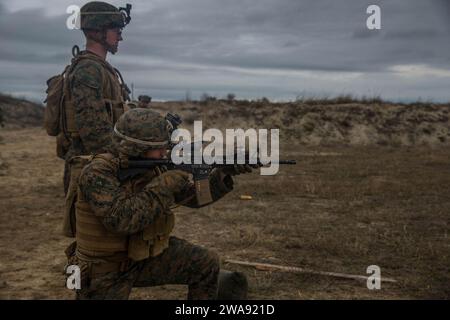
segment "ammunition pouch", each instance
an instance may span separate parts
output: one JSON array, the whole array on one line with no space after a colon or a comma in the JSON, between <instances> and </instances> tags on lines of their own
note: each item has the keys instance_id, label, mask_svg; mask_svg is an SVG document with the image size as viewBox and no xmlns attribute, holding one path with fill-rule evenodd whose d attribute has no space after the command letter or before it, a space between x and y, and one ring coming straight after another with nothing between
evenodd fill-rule
<instances>
[{"instance_id":1,"label":"ammunition pouch","mask_svg":"<svg viewBox=\"0 0 450 320\"><path fill-rule=\"evenodd\" d=\"M91 257L108 256L121 252L126 252L128 248L128 236L109 232L103 225L100 217L95 216L91 210L88 203L79 199L76 204L76 236L78 244L78 251Z\"/></svg>"},{"instance_id":2,"label":"ammunition pouch","mask_svg":"<svg viewBox=\"0 0 450 320\"><path fill-rule=\"evenodd\" d=\"M162 215L155 219L155 221L141 232L131 235L129 239L128 255L131 259L138 261L161 254L169 245L169 240L170 234L174 227L175 221L174 213L166 214Z\"/></svg>"},{"instance_id":3,"label":"ammunition pouch","mask_svg":"<svg viewBox=\"0 0 450 320\"><path fill-rule=\"evenodd\" d=\"M91 273L95 274L120 271L127 269L132 261L139 261L161 254L169 245L169 238L175 223L175 215L170 211L157 215L152 223L138 233L127 235L110 231L103 224L103 217L96 215L78 187L79 176L83 174L81 169L90 161L95 162L100 161L114 171L117 165L112 154L99 154L92 157L80 156L70 159L71 169L71 182L66 200L67 207L66 212L68 224L72 228L66 227L69 232L73 227L76 223L77 255L86 261L90 261ZM151 178L147 177L142 180L132 180L125 182L122 186L125 193L139 192L144 184L140 182L146 182ZM154 172L149 172L150 176L155 176ZM71 194L78 191L78 198L76 193Z\"/></svg>"}]
</instances>

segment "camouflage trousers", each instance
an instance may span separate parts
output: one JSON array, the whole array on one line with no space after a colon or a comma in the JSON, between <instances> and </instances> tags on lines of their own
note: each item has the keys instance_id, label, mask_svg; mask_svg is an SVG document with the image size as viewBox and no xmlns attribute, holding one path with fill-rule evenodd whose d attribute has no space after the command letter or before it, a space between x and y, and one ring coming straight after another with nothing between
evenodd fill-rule
<instances>
[{"instance_id":1,"label":"camouflage trousers","mask_svg":"<svg viewBox=\"0 0 450 320\"><path fill-rule=\"evenodd\" d=\"M88 286L77 290L77 299L106 299L110 300L117 299L128 299L130 292L133 287L147 287L168 284L183 284L188 285L188 299L197 300L215 299L217 295L218 278L219 270L219 258L217 254L199 246L194 245L184 240L172 236L169 241L169 246L162 254L134 263L126 272L121 272L107 273L88 280Z\"/></svg>"}]
</instances>

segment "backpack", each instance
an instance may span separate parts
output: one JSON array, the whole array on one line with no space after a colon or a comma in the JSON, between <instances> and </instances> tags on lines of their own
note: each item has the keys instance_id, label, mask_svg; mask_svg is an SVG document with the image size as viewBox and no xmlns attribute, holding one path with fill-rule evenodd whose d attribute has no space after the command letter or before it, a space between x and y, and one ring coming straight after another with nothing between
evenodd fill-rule
<instances>
[{"instance_id":1,"label":"backpack","mask_svg":"<svg viewBox=\"0 0 450 320\"><path fill-rule=\"evenodd\" d=\"M57 136L61 131L61 119L62 109L64 101L65 85L65 78L67 78L68 71L71 65L67 65L61 74L56 75L52 77L47 80L47 97L44 102L46 106L44 113L44 127L48 135L53 136Z\"/></svg>"},{"instance_id":2,"label":"backpack","mask_svg":"<svg viewBox=\"0 0 450 320\"><path fill-rule=\"evenodd\" d=\"M44 102L46 106L44 114L44 126L49 136L58 136L58 141L62 135L67 141L68 139L69 133L75 131L74 122L67 118L69 114L73 114L74 110L70 106L66 106L66 99L70 100L69 83L68 79L69 75L74 69L78 62L83 59L90 58L81 54L77 46L73 47L72 52L74 56L72 59L71 64L66 66L63 72L48 79L47 82L47 96ZM105 66L105 68L110 69L111 73L116 74L120 79L122 95L128 99L130 91L124 82L122 76L118 70L110 66L98 58L97 60Z\"/></svg>"}]
</instances>

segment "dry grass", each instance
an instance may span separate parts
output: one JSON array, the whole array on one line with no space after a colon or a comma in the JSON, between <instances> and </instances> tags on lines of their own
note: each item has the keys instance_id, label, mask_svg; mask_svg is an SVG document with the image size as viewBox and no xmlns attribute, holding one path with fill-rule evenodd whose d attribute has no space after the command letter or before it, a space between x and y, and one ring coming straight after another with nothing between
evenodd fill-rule
<instances>
[{"instance_id":1,"label":"dry grass","mask_svg":"<svg viewBox=\"0 0 450 320\"><path fill-rule=\"evenodd\" d=\"M282 167L277 176L265 177L254 174L236 177L235 191L213 205L199 210L180 208L177 213L176 235L215 250L225 259L229 258L303 267L317 270L364 274L370 264L380 265L383 275L397 279L399 284L384 284L379 292L368 290L363 282L341 280L317 276L257 271L252 269L229 265L225 267L243 271L250 277L250 299L301 299L336 298L365 299L450 298L449 253L449 238L450 178L448 174L450 155L448 148L338 147L312 147L283 145L283 158L296 159L299 165ZM3 164L0 168L0 298L65 299L74 297L63 288L64 247L71 241L60 236L63 200L61 180L63 163L54 156L54 142L41 128L21 130L2 130L3 142L0 146ZM182 299L187 291L184 286L165 286L156 288L133 290L132 299ZM251 194L254 200L247 201L239 200L240 194Z\"/></svg>"},{"instance_id":2,"label":"dry grass","mask_svg":"<svg viewBox=\"0 0 450 320\"><path fill-rule=\"evenodd\" d=\"M297 96L296 102L309 105L323 105L346 104L354 103L363 104L392 104L391 102L383 100L380 95L368 96L364 95L360 97L350 94L342 94L333 97L327 96L315 96L301 95Z\"/></svg>"},{"instance_id":3,"label":"dry grass","mask_svg":"<svg viewBox=\"0 0 450 320\"><path fill-rule=\"evenodd\" d=\"M442 173L448 162L450 153L446 150L374 147L356 148L302 148L300 152L287 152L285 158L296 158L299 164L296 168L284 167L279 175L271 178L254 175L238 177L236 192L223 201L203 210L185 212L182 217L195 216L196 238L210 239L207 243L228 258L297 266L319 270L364 274L368 265L375 264L381 267L383 275L395 278L400 281L397 285L386 284L381 291L369 291L363 283L324 278L315 276L257 272L249 269L239 268L251 275L252 298L446 298L450 297L449 276L447 266L450 261L448 253L448 237L450 197L444 190L449 190L450 176ZM254 201L238 201L239 194L252 194ZM183 225L179 230L181 235L188 231Z\"/></svg>"}]
</instances>

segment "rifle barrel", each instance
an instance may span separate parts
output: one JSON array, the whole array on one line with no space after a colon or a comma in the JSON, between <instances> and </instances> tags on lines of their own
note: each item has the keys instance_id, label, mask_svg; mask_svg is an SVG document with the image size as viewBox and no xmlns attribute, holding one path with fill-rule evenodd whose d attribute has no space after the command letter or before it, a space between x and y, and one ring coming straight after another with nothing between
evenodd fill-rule
<instances>
[{"instance_id":1,"label":"rifle barrel","mask_svg":"<svg viewBox=\"0 0 450 320\"><path fill-rule=\"evenodd\" d=\"M131 168L148 168L158 166L162 166L172 164L172 161L169 159L149 159L147 160L129 160L128 163L128 167Z\"/></svg>"},{"instance_id":2,"label":"rifle barrel","mask_svg":"<svg viewBox=\"0 0 450 320\"><path fill-rule=\"evenodd\" d=\"M281 160L277 163L281 164L290 165L294 165L296 164L296 160Z\"/></svg>"},{"instance_id":3,"label":"rifle barrel","mask_svg":"<svg viewBox=\"0 0 450 320\"><path fill-rule=\"evenodd\" d=\"M152 159L154 160L148 159L149 160L145 159L146 160L129 160L128 163L128 167L131 168L147 168L157 166L166 166L173 165L173 162L169 159ZM274 162L272 163L277 163L281 165L294 165L296 164L296 160L279 160L278 162ZM226 161L224 161L223 165L227 165Z\"/></svg>"}]
</instances>

